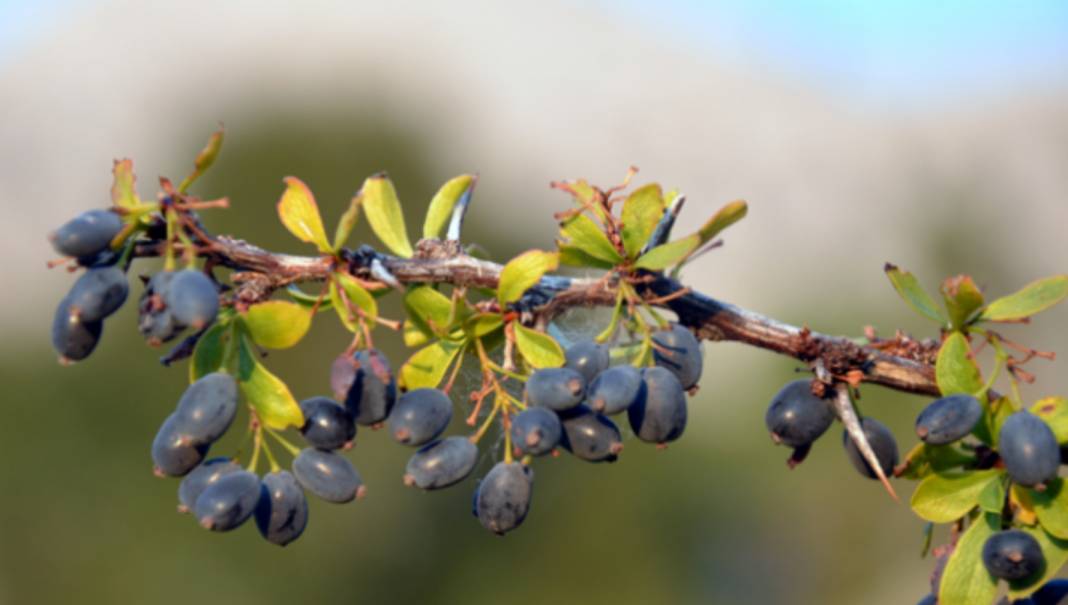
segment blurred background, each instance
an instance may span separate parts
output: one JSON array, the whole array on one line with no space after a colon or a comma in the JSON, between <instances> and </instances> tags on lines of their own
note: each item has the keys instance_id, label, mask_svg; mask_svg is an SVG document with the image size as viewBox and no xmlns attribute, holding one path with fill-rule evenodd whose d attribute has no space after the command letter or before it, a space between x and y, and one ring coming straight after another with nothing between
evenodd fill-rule
<instances>
[{"instance_id":1,"label":"blurred background","mask_svg":"<svg viewBox=\"0 0 1068 605\"><path fill-rule=\"evenodd\" d=\"M158 174L180 179L217 122L226 123L227 139L216 167L193 191L205 197L229 196L233 209L206 214L207 225L277 250L308 252L279 225L274 209L285 175L299 176L313 188L330 229L366 175L387 169L396 182L414 236L429 198L445 179L472 170L482 175L465 233L499 260L554 239L552 212L570 204L548 181L581 176L606 186L619 182L629 164L642 168L635 182L657 181L689 194L682 226L697 224L727 200L746 198L751 215L727 233L726 246L689 267L684 279L709 294L819 331L857 335L865 325L934 335L894 294L881 270L887 260L913 270L933 292L943 277L968 272L994 297L1068 267L1068 5L1052 0L1021 3L816 1L523 3L461 2L0 2L0 245L7 288L0 289L0 379L4 385L0 475L0 603L284 603L289 602L488 603L912 603L926 592L931 560L921 560L922 522L849 467L836 434L826 435L803 466L790 472L762 426L765 405L797 367L792 361L732 344L707 345L705 377L684 439L661 453L632 439L617 465L589 465L565 457L538 461L533 511L522 529L499 540L469 516L473 480L441 493L418 493L400 485L407 452L380 432L362 431L351 457L369 485L369 498L347 507L313 501L307 534L284 550L265 543L251 525L225 536L206 532L174 511L177 482L152 477L148 445L186 384L185 367L162 369L135 331L133 304L111 319L95 356L74 367L58 368L48 338L52 310L73 278L61 270L45 271L48 232L81 210L107 204L112 158L134 157L141 197L153 198ZM304 344L267 360L301 398L328 392L328 364L349 340L332 317L323 315ZM861 406L894 428L905 451L923 399L867 387ZM1037 348L1068 351L1068 308L1061 307L1010 334ZM1026 398L1068 392L1064 358L1032 364L1040 383L1024 388ZM399 338L379 335L396 364L405 357Z\"/></svg>"}]
</instances>

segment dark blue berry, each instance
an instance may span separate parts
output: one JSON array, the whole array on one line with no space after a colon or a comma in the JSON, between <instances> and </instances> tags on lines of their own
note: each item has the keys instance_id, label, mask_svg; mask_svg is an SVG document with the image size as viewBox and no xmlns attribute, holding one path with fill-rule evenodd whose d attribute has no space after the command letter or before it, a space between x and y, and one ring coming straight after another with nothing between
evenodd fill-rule
<instances>
[{"instance_id":1,"label":"dark blue berry","mask_svg":"<svg viewBox=\"0 0 1068 605\"><path fill-rule=\"evenodd\" d=\"M1004 462L1008 473L1013 482L1028 487L1046 483L1057 476L1060 459L1060 451L1055 435L1048 425L1039 417L1027 411L1020 411L1011 415L1003 424L999 432L997 449Z\"/></svg>"},{"instance_id":2,"label":"dark blue berry","mask_svg":"<svg viewBox=\"0 0 1068 605\"><path fill-rule=\"evenodd\" d=\"M1022 580L1033 576L1045 566L1045 560L1040 546L1036 539L1028 533L1018 530L1006 530L994 534L988 538L983 547L982 558L984 565L991 575L1009 581Z\"/></svg>"},{"instance_id":3,"label":"dark blue berry","mask_svg":"<svg viewBox=\"0 0 1068 605\"><path fill-rule=\"evenodd\" d=\"M573 408L581 403L585 395L586 382L582 374L570 368L546 368L535 371L528 379L525 388L526 400L530 405L549 408L555 411L561 411Z\"/></svg>"},{"instance_id":4,"label":"dark blue berry","mask_svg":"<svg viewBox=\"0 0 1068 605\"><path fill-rule=\"evenodd\" d=\"M1048 582L1031 595L1031 599L1034 605L1059 605L1068 595L1068 579L1055 579Z\"/></svg>"},{"instance_id":5,"label":"dark blue berry","mask_svg":"<svg viewBox=\"0 0 1068 605\"><path fill-rule=\"evenodd\" d=\"M511 435L513 443L522 453L537 456L545 455L553 450L559 443L562 437L562 426L557 414L547 408L530 407L513 416L511 427Z\"/></svg>"},{"instance_id":6,"label":"dark blue berry","mask_svg":"<svg viewBox=\"0 0 1068 605\"><path fill-rule=\"evenodd\" d=\"M64 298L60 303L55 312L51 334L53 347L59 355L62 362L68 362L79 361L89 356L95 348L101 336L103 324L99 321L91 322L86 322L75 315L72 311L69 299Z\"/></svg>"},{"instance_id":7,"label":"dark blue berry","mask_svg":"<svg viewBox=\"0 0 1068 605\"><path fill-rule=\"evenodd\" d=\"M632 429L637 437L643 441L660 444L676 440L683 434L687 420L687 408L685 391L674 373L660 366L654 366L642 369L642 377L645 384L645 396L628 409L628 417Z\"/></svg>"},{"instance_id":8,"label":"dark blue berry","mask_svg":"<svg viewBox=\"0 0 1068 605\"><path fill-rule=\"evenodd\" d=\"M219 439L230 427L236 415L238 398L237 384L233 377L223 372L215 372L206 375L192 383L183 394L179 401L176 412L176 428L181 432L190 436L199 443L209 444Z\"/></svg>"},{"instance_id":9,"label":"dark blue berry","mask_svg":"<svg viewBox=\"0 0 1068 605\"><path fill-rule=\"evenodd\" d=\"M796 449L812 443L817 439L829 428L835 417L833 409L829 402L816 396L812 393L810 380L802 379L788 383L775 395L766 413L765 420L766 426L774 441Z\"/></svg>"},{"instance_id":10,"label":"dark blue berry","mask_svg":"<svg viewBox=\"0 0 1068 605\"><path fill-rule=\"evenodd\" d=\"M434 388L421 388L403 393L389 416L390 431L397 442L412 446L420 446L436 438L447 428L452 416L452 401L442 390Z\"/></svg>"},{"instance_id":11,"label":"dark blue berry","mask_svg":"<svg viewBox=\"0 0 1068 605\"><path fill-rule=\"evenodd\" d=\"M929 594L920 600L917 605L937 605L937 596L933 594Z\"/></svg>"},{"instance_id":12,"label":"dark blue berry","mask_svg":"<svg viewBox=\"0 0 1068 605\"><path fill-rule=\"evenodd\" d=\"M168 286L161 295L168 310L178 323L200 329L214 321L219 309L219 299L217 286L211 278L200 270L187 269L175 273Z\"/></svg>"},{"instance_id":13,"label":"dark blue berry","mask_svg":"<svg viewBox=\"0 0 1068 605\"><path fill-rule=\"evenodd\" d=\"M970 433L983 416L983 406L973 395L957 394L938 399L928 405L918 416L915 424L917 436L927 444L942 445L954 442L961 439Z\"/></svg>"},{"instance_id":14,"label":"dark blue berry","mask_svg":"<svg viewBox=\"0 0 1068 605\"><path fill-rule=\"evenodd\" d=\"M703 368L703 360L700 343L696 338L691 330L678 324L672 324L670 329L656 332L651 336L655 344L653 351L656 364L672 371L677 377L684 389L689 389L697 384L701 376Z\"/></svg>"},{"instance_id":15,"label":"dark blue berry","mask_svg":"<svg viewBox=\"0 0 1068 605\"><path fill-rule=\"evenodd\" d=\"M606 369L594 378L587 390L586 404L593 410L604 414L611 415L624 411L640 400L645 394L645 384L640 370L630 365L620 365Z\"/></svg>"},{"instance_id":16,"label":"dark blue berry","mask_svg":"<svg viewBox=\"0 0 1068 605\"><path fill-rule=\"evenodd\" d=\"M347 459L335 453L306 447L293 461L293 474L302 486L323 500L336 503L345 503L363 495L365 488L361 477Z\"/></svg>"},{"instance_id":17,"label":"dark blue berry","mask_svg":"<svg viewBox=\"0 0 1068 605\"><path fill-rule=\"evenodd\" d=\"M261 492L259 476L249 471L241 470L225 475L206 487L196 500L193 511L200 525L206 529L223 532L232 530L240 526L252 516L259 501Z\"/></svg>"},{"instance_id":18,"label":"dark blue berry","mask_svg":"<svg viewBox=\"0 0 1068 605\"><path fill-rule=\"evenodd\" d=\"M242 470L231 458L219 457L203 462L184 477L180 484L178 493L179 501L178 511L183 513L190 512L193 508L199 495L210 485L216 482L225 475Z\"/></svg>"},{"instance_id":19,"label":"dark blue berry","mask_svg":"<svg viewBox=\"0 0 1068 605\"><path fill-rule=\"evenodd\" d=\"M478 457L478 449L468 438L460 436L451 436L425 446L414 453L407 463L404 481L406 485L428 490L448 487L466 478L474 468Z\"/></svg>"},{"instance_id":20,"label":"dark blue berry","mask_svg":"<svg viewBox=\"0 0 1068 605\"><path fill-rule=\"evenodd\" d=\"M388 358L381 352L375 349L360 350L353 356L358 366L354 371L351 384L347 390L345 405L357 423L363 425L373 425L384 421L389 415L396 401L396 382Z\"/></svg>"},{"instance_id":21,"label":"dark blue berry","mask_svg":"<svg viewBox=\"0 0 1068 605\"><path fill-rule=\"evenodd\" d=\"M898 462L898 448L892 433L885 425L872 418L864 418L861 422L862 429L885 475L889 477ZM846 432L843 432L843 443L849 459L858 472L871 479L877 479L877 475L863 457L856 445Z\"/></svg>"},{"instance_id":22,"label":"dark blue berry","mask_svg":"<svg viewBox=\"0 0 1068 605\"><path fill-rule=\"evenodd\" d=\"M125 272L114 266L109 267L92 268L85 271L74 284L68 295L72 312L85 322L99 321L111 315L121 307L128 295L129 288Z\"/></svg>"},{"instance_id":23,"label":"dark blue berry","mask_svg":"<svg viewBox=\"0 0 1068 605\"><path fill-rule=\"evenodd\" d=\"M262 480L260 497L255 512L256 524L262 536L271 543L284 546L300 537L306 527L308 518L308 504L303 490L295 478L290 472L283 470L265 475Z\"/></svg>"},{"instance_id":24,"label":"dark blue berry","mask_svg":"<svg viewBox=\"0 0 1068 605\"><path fill-rule=\"evenodd\" d=\"M608 418L594 412L586 406L581 405L560 415L563 431L561 445L578 458L592 462L611 462L616 460L623 447L620 433L617 426Z\"/></svg>"},{"instance_id":25,"label":"dark blue berry","mask_svg":"<svg viewBox=\"0 0 1068 605\"><path fill-rule=\"evenodd\" d=\"M62 255L76 257L88 257L96 254L106 249L112 240L123 229L123 222L119 215L109 210L101 210L97 209L85 212L66 223L50 235L50 239L55 250Z\"/></svg>"},{"instance_id":26,"label":"dark blue berry","mask_svg":"<svg viewBox=\"0 0 1068 605\"><path fill-rule=\"evenodd\" d=\"M525 465L516 462L510 463L498 462L478 485L475 500L476 516L485 528L499 535L503 535L519 526L526 517L529 510L532 495L533 471Z\"/></svg>"},{"instance_id":27,"label":"dark blue berry","mask_svg":"<svg viewBox=\"0 0 1068 605\"><path fill-rule=\"evenodd\" d=\"M356 433L356 427L352 417L346 408L330 398L324 397L313 397L299 403L305 419L301 432L309 444L316 448L326 450L333 450L341 448L351 443Z\"/></svg>"},{"instance_id":28,"label":"dark blue berry","mask_svg":"<svg viewBox=\"0 0 1068 605\"><path fill-rule=\"evenodd\" d=\"M155 474L163 476L184 476L201 463L208 449L209 444L199 442L192 436L179 430L177 413L169 415L159 430L152 444L151 452L155 467Z\"/></svg>"},{"instance_id":29,"label":"dark blue berry","mask_svg":"<svg viewBox=\"0 0 1068 605\"><path fill-rule=\"evenodd\" d=\"M139 302L139 316L138 329L149 345L156 346L171 340L181 332L185 327L176 320L167 308L163 298L175 274L174 272L159 272L152 276L148 282Z\"/></svg>"},{"instance_id":30,"label":"dark blue berry","mask_svg":"<svg viewBox=\"0 0 1068 605\"><path fill-rule=\"evenodd\" d=\"M587 383L591 381L601 372L608 368L610 359L609 350L606 346L590 341L585 341L574 344L565 351L565 366L582 374Z\"/></svg>"}]
</instances>

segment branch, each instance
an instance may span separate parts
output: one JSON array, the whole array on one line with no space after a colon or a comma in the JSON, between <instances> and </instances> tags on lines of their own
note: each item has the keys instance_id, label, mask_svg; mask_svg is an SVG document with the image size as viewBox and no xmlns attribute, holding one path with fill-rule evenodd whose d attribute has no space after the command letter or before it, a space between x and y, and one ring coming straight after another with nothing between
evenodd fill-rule
<instances>
[{"instance_id":1,"label":"branch","mask_svg":"<svg viewBox=\"0 0 1068 605\"><path fill-rule=\"evenodd\" d=\"M933 359L938 343L908 343L913 346L893 346L896 341L882 341L879 346L863 345L847 338L832 336L793 326L688 289L675 280L658 273L646 273L636 286L638 292L660 307L666 307L678 315L680 323L694 329L700 338L715 341L734 341L780 353L810 364L819 360L833 377L851 383L867 382L910 393L937 396L939 392L934 375ZM413 258L401 258L379 252L368 246L342 252L347 267L342 268L374 289L388 287L372 267L384 267L400 284L435 283L496 289L503 265L467 256L455 241L421 240ZM236 294L246 303L265 298L274 290L294 283L324 281L337 267L330 256L315 257L273 253L236 238L202 236L197 240L198 253L212 262L245 273L259 274L234 280L254 284L254 292ZM536 311L549 318L575 306L610 306L615 303L617 283L613 280L546 276L520 300L536 302ZM160 242L138 244L133 255L140 257L160 256L164 248Z\"/></svg>"}]
</instances>

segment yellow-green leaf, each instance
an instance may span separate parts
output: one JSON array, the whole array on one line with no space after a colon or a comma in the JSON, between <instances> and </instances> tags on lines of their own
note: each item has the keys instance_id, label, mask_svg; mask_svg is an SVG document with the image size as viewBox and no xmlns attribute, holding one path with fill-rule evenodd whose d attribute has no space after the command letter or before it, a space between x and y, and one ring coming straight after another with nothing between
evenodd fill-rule
<instances>
[{"instance_id":1,"label":"yellow-green leaf","mask_svg":"<svg viewBox=\"0 0 1068 605\"><path fill-rule=\"evenodd\" d=\"M949 320L942 310L926 292L919 283L915 276L909 272L902 270L893 264L887 263L884 269L894 288L905 302L916 312L934 321L944 324Z\"/></svg>"},{"instance_id":2,"label":"yellow-green leaf","mask_svg":"<svg viewBox=\"0 0 1068 605\"><path fill-rule=\"evenodd\" d=\"M1000 528L999 516L986 513L980 515L960 538L945 567L939 589L938 600L939 605L984 605L992 603L997 593L997 581L986 569L982 561L981 553L986 540Z\"/></svg>"},{"instance_id":3,"label":"yellow-green leaf","mask_svg":"<svg viewBox=\"0 0 1068 605\"><path fill-rule=\"evenodd\" d=\"M135 189L135 184L136 178L133 171L133 164L131 159L124 159L122 160L115 160L113 168L113 184L111 190L112 203L116 206L128 209L132 209L140 205L140 201Z\"/></svg>"},{"instance_id":4,"label":"yellow-green leaf","mask_svg":"<svg viewBox=\"0 0 1068 605\"><path fill-rule=\"evenodd\" d=\"M748 208L747 203L743 200L735 200L725 205L719 209L715 215L711 218L699 229L698 234L702 245L709 242L724 230L742 219L746 216Z\"/></svg>"},{"instance_id":5,"label":"yellow-green leaf","mask_svg":"<svg viewBox=\"0 0 1068 605\"><path fill-rule=\"evenodd\" d=\"M606 269L611 269L616 265L614 263L602 260L589 255L581 249L572 244L566 243L558 243L558 249L560 257L560 263L571 266L595 268Z\"/></svg>"},{"instance_id":6,"label":"yellow-green leaf","mask_svg":"<svg viewBox=\"0 0 1068 605\"><path fill-rule=\"evenodd\" d=\"M1013 405L1008 397L1002 397L985 405L983 416L974 431L975 436L983 442L992 446L997 446L997 439L1001 426L1008 417L1015 411ZM985 394L980 398L981 402L987 398Z\"/></svg>"},{"instance_id":7,"label":"yellow-green leaf","mask_svg":"<svg viewBox=\"0 0 1068 605\"><path fill-rule=\"evenodd\" d=\"M340 293L343 291L348 302L362 310L372 325L377 317L377 301L366 289L362 287L356 279L345 273L336 272L330 282L329 293L332 303L342 322L350 331L355 332L358 328L358 314L346 304Z\"/></svg>"},{"instance_id":8,"label":"yellow-green leaf","mask_svg":"<svg viewBox=\"0 0 1068 605\"><path fill-rule=\"evenodd\" d=\"M664 211L664 203L660 186L654 183L642 187L632 192L625 200L621 211L622 229L622 237L625 250L629 258L635 258L649 239L653 232Z\"/></svg>"},{"instance_id":9,"label":"yellow-green leaf","mask_svg":"<svg viewBox=\"0 0 1068 605\"><path fill-rule=\"evenodd\" d=\"M285 291L288 296L296 303L307 309L317 308L317 312L322 312L330 309L333 305L332 300L326 295L320 300L319 296L306 293L294 284L290 284Z\"/></svg>"},{"instance_id":10,"label":"yellow-green leaf","mask_svg":"<svg viewBox=\"0 0 1068 605\"><path fill-rule=\"evenodd\" d=\"M497 313L481 313L468 318L464 327L467 332L474 338L479 338L487 335L502 327L503 323L503 319L501 315Z\"/></svg>"},{"instance_id":11,"label":"yellow-green leaf","mask_svg":"<svg viewBox=\"0 0 1068 605\"><path fill-rule=\"evenodd\" d=\"M919 483L911 499L912 510L921 518L936 523L946 523L957 520L965 515L979 504L979 495L992 482L1000 480L1000 470L990 470L956 473L933 474Z\"/></svg>"},{"instance_id":12,"label":"yellow-green leaf","mask_svg":"<svg viewBox=\"0 0 1068 605\"><path fill-rule=\"evenodd\" d=\"M1063 479L1057 478L1047 484L1047 489L1042 492L1034 492L1032 497L1036 514L1042 527L1053 536L1064 539L1068 539L1068 490Z\"/></svg>"},{"instance_id":13,"label":"yellow-green leaf","mask_svg":"<svg viewBox=\"0 0 1068 605\"><path fill-rule=\"evenodd\" d=\"M695 251L701 243L699 236L695 233L685 237L657 246L648 251L637 260L634 267L656 271L660 271L683 260Z\"/></svg>"},{"instance_id":14,"label":"yellow-green leaf","mask_svg":"<svg viewBox=\"0 0 1068 605\"><path fill-rule=\"evenodd\" d=\"M1005 500L1007 488L1007 477L1000 473L998 479L989 483L980 493L978 497L978 505L982 511L1000 515L1004 509Z\"/></svg>"},{"instance_id":15,"label":"yellow-green leaf","mask_svg":"<svg viewBox=\"0 0 1068 605\"><path fill-rule=\"evenodd\" d=\"M591 218L584 214L577 214L562 222L560 228L560 233L573 246L581 250L591 257L607 262L613 266L622 262L622 257L597 223Z\"/></svg>"},{"instance_id":16,"label":"yellow-green leaf","mask_svg":"<svg viewBox=\"0 0 1068 605\"><path fill-rule=\"evenodd\" d=\"M305 422L299 405L286 384L260 364L246 339L242 338L239 347L239 357L237 377L241 390L249 404L255 411L260 421L272 429L282 430L289 427L300 428Z\"/></svg>"},{"instance_id":17,"label":"yellow-green leaf","mask_svg":"<svg viewBox=\"0 0 1068 605\"><path fill-rule=\"evenodd\" d=\"M335 252L340 250L344 245L358 221L359 211L362 201L362 191L356 194L351 200L349 206L342 215L336 228L333 246Z\"/></svg>"},{"instance_id":18,"label":"yellow-green leaf","mask_svg":"<svg viewBox=\"0 0 1068 605\"><path fill-rule=\"evenodd\" d=\"M313 195L306 185L299 179L295 177L285 177L286 188L277 205L278 214L284 226L295 236L302 241L316 245L321 252L327 253L331 252L331 247L326 235L318 208Z\"/></svg>"},{"instance_id":19,"label":"yellow-green leaf","mask_svg":"<svg viewBox=\"0 0 1068 605\"><path fill-rule=\"evenodd\" d=\"M1021 599L1029 595L1043 585L1058 576L1063 566L1068 560L1068 541L1057 538L1041 527L1021 527L1020 529L1034 537L1040 546L1045 562L1044 568L1034 576L1018 581L1010 582L1008 595L1010 599Z\"/></svg>"},{"instance_id":20,"label":"yellow-green leaf","mask_svg":"<svg viewBox=\"0 0 1068 605\"><path fill-rule=\"evenodd\" d=\"M972 317L982 306L984 301L982 293L970 276L960 275L945 280L942 285L941 292L952 328L958 330L965 326Z\"/></svg>"},{"instance_id":21,"label":"yellow-green leaf","mask_svg":"<svg viewBox=\"0 0 1068 605\"><path fill-rule=\"evenodd\" d=\"M1068 275L1056 275L1033 282L1013 294L998 299L990 303L981 315L981 319L989 321L1010 321L1023 319L1036 314L1055 305L1068 297Z\"/></svg>"},{"instance_id":22,"label":"yellow-green leaf","mask_svg":"<svg viewBox=\"0 0 1068 605\"><path fill-rule=\"evenodd\" d=\"M409 318L404 320L402 325L403 339L406 346L411 348L423 346L433 340L435 335L429 329L429 327L413 321Z\"/></svg>"},{"instance_id":23,"label":"yellow-green leaf","mask_svg":"<svg viewBox=\"0 0 1068 605\"><path fill-rule=\"evenodd\" d=\"M231 326L215 323L198 340L189 366L190 382L194 382L204 376L222 369L225 356L225 348L229 340L233 335Z\"/></svg>"},{"instance_id":24,"label":"yellow-green leaf","mask_svg":"<svg viewBox=\"0 0 1068 605\"><path fill-rule=\"evenodd\" d=\"M1068 443L1068 399L1057 396L1040 399L1029 410L1040 417L1053 431L1059 443ZM1068 538L1068 535L1062 537Z\"/></svg>"},{"instance_id":25,"label":"yellow-green leaf","mask_svg":"<svg viewBox=\"0 0 1068 605\"><path fill-rule=\"evenodd\" d=\"M443 185L431 200L424 222L423 233L423 238L439 238L442 230L447 226L455 206L462 197L471 195L477 181L475 175L465 174L450 180Z\"/></svg>"},{"instance_id":26,"label":"yellow-green leaf","mask_svg":"<svg viewBox=\"0 0 1068 605\"><path fill-rule=\"evenodd\" d=\"M571 194L577 206L584 208L592 208L593 212L602 220L606 219L604 210L600 204L596 202L598 193L596 189L585 180L581 179L576 181L558 182L552 183L552 187L567 192Z\"/></svg>"},{"instance_id":27,"label":"yellow-green leaf","mask_svg":"<svg viewBox=\"0 0 1068 605\"><path fill-rule=\"evenodd\" d=\"M220 151L224 136L224 130L221 128L210 136L206 146L199 152L194 161L194 171L184 179L180 184L178 188L179 192L185 192L190 185L210 168L216 159Z\"/></svg>"},{"instance_id":28,"label":"yellow-green leaf","mask_svg":"<svg viewBox=\"0 0 1068 605\"><path fill-rule=\"evenodd\" d=\"M420 388L434 388L440 384L453 360L462 348L462 343L445 340L439 340L421 349L413 354L400 369L399 384L402 388L409 390Z\"/></svg>"},{"instance_id":29,"label":"yellow-green leaf","mask_svg":"<svg viewBox=\"0 0 1068 605\"><path fill-rule=\"evenodd\" d=\"M453 303L451 299L427 284L408 288L404 296L404 304L408 312L408 319L424 324L429 331L440 336L444 336L448 334L453 312Z\"/></svg>"},{"instance_id":30,"label":"yellow-green leaf","mask_svg":"<svg viewBox=\"0 0 1068 605\"><path fill-rule=\"evenodd\" d=\"M266 348L283 349L296 345L307 333L311 325L311 315L310 311L293 302L278 300L271 300L251 306L246 313L242 314L242 320L253 341Z\"/></svg>"},{"instance_id":31,"label":"yellow-green leaf","mask_svg":"<svg viewBox=\"0 0 1068 605\"><path fill-rule=\"evenodd\" d=\"M376 235L391 251L399 256L407 258L413 256L413 250L407 234L402 207L392 181L384 173L367 178L362 189L364 209L367 219Z\"/></svg>"},{"instance_id":32,"label":"yellow-green leaf","mask_svg":"<svg viewBox=\"0 0 1068 605\"><path fill-rule=\"evenodd\" d=\"M501 271L498 287L498 298L502 307L519 300L528 289L538 283L544 274L554 270L558 267L559 257L557 253L534 249L523 253L509 261Z\"/></svg>"},{"instance_id":33,"label":"yellow-green leaf","mask_svg":"<svg viewBox=\"0 0 1068 605\"><path fill-rule=\"evenodd\" d=\"M965 336L959 332L953 332L946 338L941 347L936 362L936 379L941 393L945 396L961 393L975 395L980 393L984 386L976 363L970 356L970 346Z\"/></svg>"},{"instance_id":34,"label":"yellow-green leaf","mask_svg":"<svg viewBox=\"0 0 1068 605\"><path fill-rule=\"evenodd\" d=\"M536 369L562 366L565 360L564 353L560 345L549 335L523 326L516 321L513 325L515 329L516 345L519 351L528 364Z\"/></svg>"}]
</instances>

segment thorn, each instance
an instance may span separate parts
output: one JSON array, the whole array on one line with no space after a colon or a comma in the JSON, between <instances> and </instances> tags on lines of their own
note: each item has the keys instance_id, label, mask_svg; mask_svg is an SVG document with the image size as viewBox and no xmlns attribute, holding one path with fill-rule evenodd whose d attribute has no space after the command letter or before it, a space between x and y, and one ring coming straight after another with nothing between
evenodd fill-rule
<instances>
[{"instance_id":1,"label":"thorn","mask_svg":"<svg viewBox=\"0 0 1068 605\"><path fill-rule=\"evenodd\" d=\"M446 234L446 241L459 241L460 239L463 221L476 185L478 181L478 176L474 175L471 183L461 196L454 207Z\"/></svg>"},{"instance_id":2,"label":"thorn","mask_svg":"<svg viewBox=\"0 0 1068 605\"><path fill-rule=\"evenodd\" d=\"M885 474L863 431L860 421L850 399L848 385L840 383L835 385L836 396L833 400L836 413L843 424L848 434L873 472L893 499L899 502L900 500Z\"/></svg>"},{"instance_id":3,"label":"thorn","mask_svg":"<svg viewBox=\"0 0 1068 605\"><path fill-rule=\"evenodd\" d=\"M370 264L370 272L371 276L381 282L386 284L391 287L398 290L403 291L404 287L393 274L388 271L379 258L373 258Z\"/></svg>"}]
</instances>

